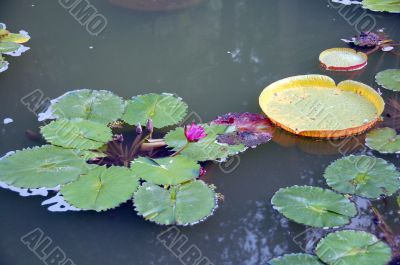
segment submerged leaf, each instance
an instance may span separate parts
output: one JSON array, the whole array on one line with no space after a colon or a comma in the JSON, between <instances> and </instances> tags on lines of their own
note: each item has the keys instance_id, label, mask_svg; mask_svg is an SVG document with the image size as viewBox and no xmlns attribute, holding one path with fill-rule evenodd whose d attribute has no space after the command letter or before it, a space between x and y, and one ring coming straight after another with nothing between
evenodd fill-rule
<instances>
[{"instance_id":1,"label":"submerged leaf","mask_svg":"<svg viewBox=\"0 0 400 265\"><path fill-rule=\"evenodd\" d=\"M157 185L147 182L142 185L134 195L134 205L137 212L146 219L150 220L162 225L170 225L174 224L181 225L195 224L204 220L212 214L217 205L216 195L215 191L202 181L193 181L188 183L170 187L171 189L167 190Z\"/></svg>"},{"instance_id":2,"label":"submerged leaf","mask_svg":"<svg viewBox=\"0 0 400 265\"><path fill-rule=\"evenodd\" d=\"M281 189L273 195L272 202L274 208L288 218L299 223L315 227L332 227L344 225L350 223L350 218L354 217L357 213L356 206L345 197L332 191L316 187L306 186L295 186Z\"/></svg>"},{"instance_id":3,"label":"submerged leaf","mask_svg":"<svg viewBox=\"0 0 400 265\"><path fill-rule=\"evenodd\" d=\"M318 244L316 248L316 254L322 261L330 265L359 265L363 264L384 265L388 263L391 259L391 250L388 246L373 235L369 233L361 231L356 231L346 230L329 234L326 238L322 239Z\"/></svg>"},{"instance_id":4,"label":"submerged leaf","mask_svg":"<svg viewBox=\"0 0 400 265\"><path fill-rule=\"evenodd\" d=\"M400 91L400 69L390 69L379 72L375 77L376 81L380 86L393 91Z\"/></svg>"},{"instance_id":5,"label":"submerged leaf","mask_svg":"<svg viewBox=\"0 0 400 265\"><path fill-rule=\"evenodd\" d=\"M88 170L88 166L85 161L77 155L71 150L61 148L47 145L47 146L38 147L21 151L18 151L14 154L0 160L0 181L4 182L9 185L22 188L53 188L59 185L73 181L78 178L80 174L84 173Z\"/></svg>"},{"instance_id":6,"label":"submerged leaf","mask_svg":"<svg viewBox=\"0 0 400 265\"><path fill-rule=\"evenodd\" d=\"M80 209L87 210L103 211L116 207L130 199L139 186L138 179L130 169L123 167L114 167L107 168L105 167L96 167L85 174L79 177L79 179L62 187L61 192L65 200L70 204Z\"/></svg>"},{"instance_id":7,"label":"submerged leaf","mask_svg":"<svg viewBox=\"0 0 400 265\"><path fill-rule=\"evenodd\" d=\"M400 136L398 135L397 134L395 130L391 128L378 128L380 129L375 129L371 131L367 134L366 141L366 145L373 150L375 150L381 153L400 153Z\"/></svg>"},{"instance_id":8,"label":"submerged leaf","mask_svg":"<svg viewBox=\"0 0 400 265\"><path fill-rule=\"evenodd\" d=\"M110 128L102 124L78 118L72 120L62 119L54 121L47 125L41 128L41 132L44 138L53 145L69 148L74 148L84 150L91 150L96 149L102 146L112 139L112 133Z\"/></svg>"},{"instance_id":9,"label":"submerged leaf","mask_svg":"<svg viewBox=\"0 0 400 265\"><path fill-rule=\"evenodd\" d=\"M200 165L195 161L182 156L178 156L174 157L170 157L155 159L148 158L144 157L140 157L133 161L131 167L135 174L141 178L152 183L160 185L176 185L190 180L195 178L199 176L200 172Z\"/></svg>"},{"instance_id":10,"label":"submerged leaf","mask_svg":"<svg viewBox=\"0 0 400 265\"><path fill-rule=\"evenodd\" d=\"M339 192L344 193L353 194L364 197L373 199L378 198L382 195L390 196L400 188L400 182L399 178L400 174L397 170L395 166L382 159L363 155L357 156L351 155L337 160L326 168L324 175L328 185Z\"/></svg>"},{"instance_id":11,"label":"submerged leaf","mask_svg":"<svg viewBox=\"0 0 400 265\"><path fill-rule=\"evenodd\" d=\"M269 261L267 265L323 265L316 256L305 254L289 254L276 258L275 258Z\"/></svg>"},{"instance_id":12,"label":"submerged leaf","mask_svg":"<svg viewBox=\"0 0 400 265\"><path fill-rule=\"evenodd\" d=\"M188 106L183 102L181 98L175 97L174 95L165 93L159 94L149 93L151 94L140 95L132 98L132 100L128 101L125 113L122 118L126 122L131 125L142 124L146 124L147 120L152 119L155 129L177 124L185 117Z\"/></svg>"},{"instance_id":13,"label":"submerged leaf","mask_svg":"<svg viewBox=\"0 0 400 265\"><path fill-rule=\"evenodd\" d=\"M384 12L396 13L400 13L400 0L362 0L362 4L364 8L369 9L373 11Z\"/></svg>"}]
</instances>

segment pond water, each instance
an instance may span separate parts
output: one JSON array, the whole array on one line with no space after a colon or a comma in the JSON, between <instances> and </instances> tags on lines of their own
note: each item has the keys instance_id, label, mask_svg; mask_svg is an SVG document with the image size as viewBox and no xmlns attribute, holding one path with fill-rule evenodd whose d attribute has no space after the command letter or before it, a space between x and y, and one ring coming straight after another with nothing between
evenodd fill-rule
<instances>
[{"instance_id":1,"label":"pond water","mask_svg":"<svg viewBox=\"0 0 400 265\"><path fill-rule=\"evenodd\" d=\"M281 78L301 74L327 74L337 81L352 79L377 87L373 80L376 72L389 68L400 68L400 57L378 52L371 56L367 67L361 71L346 73L325 72L318 64L318 55L323 49L346 46L339 39L355 36L357 24L350 22L325 0L251 0L207 0L182 10L166 12L145 12L113 4L108 0L92 0L91 3L107 21L107 27L97 36L91 35L57 0L2 0L0 6L0 18L12 31L27 30L33 38L28 44L32 49L20 57L10 59L9 70L0 75L0 119L12 118L15 122L1 126L0 154L38 144L25 136L25 130L37 131L41 123L37 122L36 116L21 103L21 98L39 88L45 97L54 98L70 90L81 88L106 89L126 98L142 93L157 92L174 92L186 101L197 119L208 121L218 115L230 112L260 112L258 97L264 87ZM21 237L38 227L52 240L45 252L60 247L75 264L122 265L183 264L174 253L195 245L212 264L224 265L237 264L248 265L265 264L270 258L286 253L312 251L314 231L288 221L272 209L270 199L279 188L300 184L326 186L322 174L327 165L343 155L330 142L304 140L278 131L273 141L241 154L231 165L207 165L208 178L226 198L210 219L196 226L179 228L187 240L181 250L168 250L156 237L167 228L157 226L138 217L129 203L106 213L84 212L51 213L41 206L42 197L23 198L12 192L0 189L0 264L9 265L44 264L39 255L30 251L21 241ZM400 39L400 15L367 12L381 28L395 39ZM374 202L395 232L400 233L398 207L393 197L385 201ZM362 214L350 226L374 231L371 218ZM398 158L393 155L377 155L400 166ZM396 97L395 93L383 91L385 99ZM345 154L361 152L352 149ZM359 9L358 18L365 16Z\"/></svg>"}]
</instances>

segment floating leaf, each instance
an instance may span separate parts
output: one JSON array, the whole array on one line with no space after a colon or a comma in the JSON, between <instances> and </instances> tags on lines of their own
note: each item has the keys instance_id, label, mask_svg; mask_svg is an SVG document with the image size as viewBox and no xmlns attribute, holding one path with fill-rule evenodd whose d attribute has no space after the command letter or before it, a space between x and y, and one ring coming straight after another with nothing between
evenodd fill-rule
<instances>
[{"instance_id":1,"label":"floating leaf","mask_svg":"<svg viewBox=\"0 0 400 265\"><path fill-rule=\"evenodd\" d=\"M363 155L357 156L351 155L337 160L327 167L324 174L328 185L339 192L344 193L353 194L368 198L378 198L382 195L390 196L400 188L400 182L399 178L400 174L397 170L395 166L382 159Z\"/></svg>"},{"instance_id":2,"label":"floating leaf","mask_svg":"<svg viewBox=\"0 0 400 265\"><path fill-rule=\"evenodd\" d=\"M270 121L264 115L251 113L245 112L247 113L229 113L219 117L211 123L215 124L219 124L223 125L232 126L235 128L235 132L229 132L218 136L218 142L225 143L230 145L243 144L248 147L253 147L270 141L274 132L274 128Z\"/></svg>"},{"instance_id":3,"label":"floating leaf","mask_svg":"<svg viewBox=\"0 0 400 265\"><path fill-rule=\"evenodd\" d=\"M153 119L155 129L177 124L185 117L188 106L183 102L181 98L175 97L174 95L165 93L159 94L149 93L151 94L140 95L132 98L132 100L128 101L125 113L122 118L126 122L131 125L142 124L146 124L148 119Z\"/></svg>"},{"instance_id":4,"label":"floating leaf","mask_svg":"<svg viewBox=\"0 0 400 265\"><path fill-rule=\"evenodd\" d=\"M76 118L80 118L100 123L105 124L118 120L122 115L124 111L124 101L119 97L109 91L101 90L94 90L85 89L81 90L71 91L56 99L54 104L50 108L55 117L60 118L65 118L69 119Z\"/></svg>"},{"instance_id":5,"label":"floating leaf","mask_svg":"<svg viewBox=\"0 0 400 265\"><path fill-rule=\"evenodd\" d=\"M102 146L112 139L111 129L105 125L87 120L78 118L72 120L62 119L54 121L47 125L41 128L41 132L46 140L51 143L51 144L68 148L74 148L84 150L89 150L96 149Z\"/></svg>"},{"instance_id":6,"label":"floating leaf","mask_svg":"<svg viewBox=\"0 0 400 265\"><path fill-rule=\"evenodd\" d=\"M0 181L4 182L9 185L22 188L53 188L59 185L73 181L78 178L79 175L87 171L88 166L84 160L78 156L71 150L61 148L47 145L47 146L38 147L21 151L17 151L16 153L0 160Z\"/></svg>"},{"instance_id":7,"label":"floating leaf","mask_svg":"<svg viewBox=\"0 0 400 265\"><path fill-rule=\"evenodd\" d=\"M329 234L326 238L322 239L318 244L316 248L316 254L322 261L330 265L362 265L360 264L386 265L391 259L391 250L388 246L373 235L369 233L361 231L356 231L346 230Z\"/></svg>"},{"instance_id":8,"label":"floating leaf","mask_svg":"<svg viewBox=\"0 0 400 265\"><path fill-rule=\"evenodd\" d=\"M325 69L335 71L353 71L358 70L364 68L367 64L368 57L365 53L359 52L353 49L347 48L332 48L324 51L320 54L319 59L321 64Z\"/></svg>"},{"instance_id":9,"label":"floating leaf","mask_svg":"<svg viewBox=\"0 0 400 265\"><path fill-rule=\"evenodd\" d=\"M8 68L9 63L8 62L4 60L0 57L0 73L6 71Z\"/></svg>"},{"instance_id":10,"label":"floating leaf","mask_svg":"<svg viewBox=\"0 0 400 265\"><path fill-rule=\"evenodd\" d=\"M214 209L217 207L216 200L216 195L215 191L202 181L194 181L176 186L171 186L169 190L167 190L157 185L147 182L142 185L134 195L134 203L136 211L147 220L150 220L162 225L169 225L173 224L182 225L195 224L204 220L212 214Z\"/></svg>"},{"instance_id":11,"label":"floating leaf","mask_svg":"<svg viewBox=\"0 0 400 265\"><path fill-rule=\"evenodd\" d=\"M316 187L306 186L295 186L281 189L273 196L272 201L274 208L288 218L299 223L315 227L334 227L344 225L350 223L350 218L354 217L357 213L356 206L345 197L332 191Z\"/></svg>"},{"instance_id":12,"label":"floating leaf","mask_svg":"<svg viewBox=\"0 0 400 265\"><path fill-rule=\"evenodd\" d=\"M67 202L75 207L86 210L104 211L116 207L130 199L139 186L138 179L130 169L123 167L112 167L108 168L104 167L95 167L86 174L79 177L79 179L62 187L61 192L64 198Z\"/></svg>"},{"instance_id":13,"label":"floating leaf","mask_svg":"<svg viewBox=\"0 0 400 265\"><path fill-rule=\"evenodd\" d=\"M171 146L175 152L184 148L181 152L181 154L190 158L197 161L201 161L223 159L227 158L229 156L234 155L244 150L245 150L245 146L241 144L239 145L230 145L219 143L217 141L217 137L222 134L226 133L230 130L229 126L217 125L203 125L207 135L205 138L203 138L197 142L188 142L184 134L184 128L178 128L168 133L165 137L165 141L170 148Z\"/></svg>"},{"instance_id":14,"label":"floating leaf","mask_svg":"<svg viewBox=\"0 0 400 265\"><path fill-rule=\"evenodd\" d=\"M362 3L363 7L370 10L375 11L381 12L400 13L400 1L398 0L363 0Z\"/></svg>"},{"instance_id":15,"label":"floating leaf","mask_svg":"<svg viewBox=\"0 0 400 265\"><path fill-rule=\"evenodd\" d=\"M267 265L323 265L316 256L305 254L289 254L270 260Z\"/></svg>"},{"instance_id":16,"label":"floating leaf","mask_svg":"<svg viewBox=\"0 0 400 265\"><path fill-rule=\"evenodd\" d=\"M19 43L19 44L27 42L30 38L29 35L25 34L9 33L0 37L0 41L3 42L8 42Z\"/></svg>"},{"instance_id":17,"label":"floating leaf","mask_svg":"<svg viewBox=\"0 0 400 265\"><path fill-rule=\"evenodd\" d=\"M17 51L21 46L22 45L12 42L0 42L0 53L4 53Z\"/></svg>"},{"instance_id":18,"label":"floating leaf","mask_svg":"<svg viewBox=\"0 0 400 265\"><path fill-rule=\"evenodd\" d=\"M376 81L380 86L381 86L387 89L395 91L400 91L400 69L390 69L379 72L375 77Z\"/></svg>"},{"instance_id":19,"label":"floating leaf","mask_svg":"<svg viewBox=\"0 0 400 265\"><path fill-rule=\"evenodd\" d=\"M375 129L371 131L367 134L366 140L366 144L368 147L381 153L400 153L400 136L398 135L397 134L395 130L391 128L378 128L380 129Z\"/></svg>"},{"instance_id":20,"label":"floating leaf","mask_svg":"<svg viewBox=\"0 0 400 265\"><path fill-rule=\"evenodd\" d=\"M175 157L170 157L155 159L144 157L140 157L133 161L131 167L134 172L141 178L152 183L160 185L176 185L190 180L195 178L199 176L200 170L200 165L195 161L182 156L177 156Z\"/></svg>"}]
</instances>

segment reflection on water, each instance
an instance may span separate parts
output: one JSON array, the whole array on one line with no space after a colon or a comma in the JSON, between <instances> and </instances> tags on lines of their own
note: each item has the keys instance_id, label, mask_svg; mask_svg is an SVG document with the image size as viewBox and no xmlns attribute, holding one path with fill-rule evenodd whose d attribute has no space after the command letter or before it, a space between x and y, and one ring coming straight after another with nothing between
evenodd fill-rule
<instances>
[{"instance_id":1,"label":"reflection on water","mask_svg":"<svg viewBox=\"0 0 400 265\"><path fill-rule=\"evenodd\" d=\"M204 0L109 0L114 4L116 4L128 8L136 10L149 11L168 11L185 8L191 6L198 4Z\"/></svg>"}]
</instances>

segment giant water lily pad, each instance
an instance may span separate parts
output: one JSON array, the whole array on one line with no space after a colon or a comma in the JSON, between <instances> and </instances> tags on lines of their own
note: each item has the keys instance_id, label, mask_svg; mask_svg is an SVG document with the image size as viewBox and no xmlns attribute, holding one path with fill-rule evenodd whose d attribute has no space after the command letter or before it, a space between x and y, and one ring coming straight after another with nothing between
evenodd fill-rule
<instances>
[{"instance_id":1,"label":"giant water lily pad","mask_svg":"<svg viewBox=\"0 0 400 265\"><path fill-rule=\"evenodd\" d=\"M347 48L333 48L324 51L320 54L319 59L321 64L325 69L335 71L353 71L358 70L364 68L367 64L368 57L365 53L359 52L353 49Z\"/></svg>"},{"instance_id":2,"label":"giant water lily pad","mask_svg":"<svg viewBox=\"0 0 400 265\"><path fill-rule=\"evenodd\" d=\"M213 211L217 206L216 194L215 191L202 181L193 181L188 183L170 187L168 190L149 182L143 184L134 195L134 203L136 211L146 219L164 225L169 225L173 224L182 225L195 224L203 220L212 215Z\"/></svg>"},{"instance_id":3,"label":"giant water lily pad","mask_svg":"<svg viewBox=\"0 0 400 265\"><path fill-rule=\"evenodd\" d=\"M323 265L316 256L305 254L289 254L276 258L273 259L268 262L268 265Z\"/></svg>"},{"instance_id":4,"label":"giant water lily pad","mask_svg":"<svg viewBox=\"0 0 400 265\"><path fill-rule=\"evenodd\" d=\"M344 193L353 194L368 198L378 198L382 195L390 196L400 188L400 174L394 165L382 159L363 155L357 156L351 155L337 160L327 167L324 174L328 185L339 192Z\"/></svg>"},{"instance_id":5,"label":"giant water lily pad","mask_svg":"<svg viewBox=\"0 0 400 265\"><path fill-rule=\"evenodd\" d=\"M140 157L133 161L131 167L134 172L141 178L145 180L156 184L163 185L176 185L190 180L195 178L199 176L200 169L200 165L195 161L182 156L178 156L174 157L170 157L155 159L144 157Z\"/></svg>"},{"instance_id":6,"label":"giant water lily pad","mask_svg":"<svg viewBox=\"0 0 400 265\"><path fill-rule=\"evenodd\" d=\"M77 90L71 91L54 100L54 104L50 105L50 113L56 118L65 118L67 119L80 118L100 123L106 124L118 120L122 115L124 111L124 101L119 97L109 91L101 90L95 90L83 89L81 90Z\"/></svg>"},{"instance_id":7,"label":"giant water lily pad","mask_svg":"<svg viewBox=\"0 0 400 265\"><path fill-rule=\"evenodd\" d=\"M344 225L350 222L350 218L354 217L357 213L356 206L345 197L332 191L316 187L306 186L292 186L294 187L284 188L275 193L272 199L272 203L274 208L288 218L299 223L315 227L334 227Z\"/></svg>"},{"instance_id":8,"label":"giant water lily pad","mask_svg":"<svg viewBox=\"0 0 400 265\"><path fill-rule=\"evenodd\" d=\"M394 129L390 128L378 128L380 129L375 129L371 131L367 134L366 140L366 144L368 147L381 153L400 153L400 137Z\"/></svg>"},{"instance_id":9,"label":"giant water lily pad","mask_svg":"<svg viewBox=\"0 0 400 265\"><path fill-rule=\"evenodd\" d=\"M217 140L218 136L225 133L232 132L230 126L218 125L212 124L214 125L205 125L203 126L206 132L207 136L203 138L197 142L192 142L188 143L184 133L184 128L178 128L168 133L165 137L165 141L169 147L172 147L174 151L181 150L185 146L185 147L181 154L190 158L197 161L201 161L223 159L236 154L242 151L246 148L243 144L231 145L220 143Z\"/></svg>"},{"instance_id":10,"label":"giant water lily pad","mask_svg":"<svg viewBox=\"0 0 400 265\"><path fill-rule=\"evenodd\" d=\"M391 259L391 250L388 246L373 235L369 233L361 231L356 231L346 230L329 234L326 238L322 239L318 244L316 248L316 253L322 261L330 265L359 265L363 264L380 265L386 265Z\"/></svg>"},{"instance_id":11,"label":"giant water lily pad","mask_svg":"<svg viewBox=\"0 0 400 265\"><path fill-rule=\"evenodd\" d=\"M112 133L110 128L103 124L98 123L78 118L72 120L62 119L54 121L47 125L41 128L41 132L44 138L53 145L69 148L73 148L85 150L89 150L96 149L102 146L112 139Z\"/></svg>"},{"instance_id":12,"label":"giant water lily pad","mask_svg":"<svg viewBox=\"0 0 400 265\"><path fill-rule=\"evenodd\" d=\"M89 169L84 159L80 158L74 151L53 146L43 146L30 149L26 149L22 151L18 151L14 154L0 160L0 181L4 182L9 185L22 188L53 188L59 185L73 181L78 178L80 174L84 173Z\"/></svg>"},{"instance_id":13,"label":"giant water lily pad","mask_svg":"<svg viewBox=\"0 0 400 265\"><path fill-rule=\"evenodd\" d=\"M390 69L379 72L375 77L376 81L380 86L381 86L387 89L395 91L400 91L400 69Z\"/></svg>"},{"instance_id":14,"label":"giant water lily pad","mask_svg":"<svg viewBox=\"0 0 400 265\"><path fill-rule=\"evenodd\" d=\"M375 11L381 12L400 13L400 0L363 0L362 3L363 7L370 10Z\"/></svg>"},{"instance_id":15,"label":"giant water lily pad","mask_svg":"<svg viewBox=\"0 0 400 265\"><path fill-rule=\"evenodd\" d=\"M177 124L185 117L188 106L183 102L181 98L175 97L174 95L165 93L161 94L156 94L152 93L134 97L129 101L128 101L125 113L122 118L126 122L131 125L142 124L146 124L147 120L152 119L155 129Z\"/></svg>"},{"instance_id":16,"label":"giant water lily pad","mask_svg":"<svg viewBox=\"0 0 400 265\"><path fill-rule=\"evenodd\" d=\"M359 82L349 80L341 82L336 86L335 81L326 76L320 75L306 75L286 78L278 81L265 88L261 94L259 100L260 105L263 111L271 120L274 123L286 130L298 135L314 137L337 138L360 133L370 128L379 120L384 108L384 102L381 96L372 88Z\"/></svg>"},{"instance_id":17,"label":"giant water lily pad","mask_svg":"<svg viewBox=\"0 0 400 265\"><path fill-rule=\"evenodd\" d=\"M70 204L80 209L89 210L102 211L117 207L131 198L139 185L138 179L130 169L123 167L112 167L108 168L104 167L96 167L88 172L88 173L79 177L79 179L62 187L61 192L65 200Z\"/></svg>"}]
</instances>

